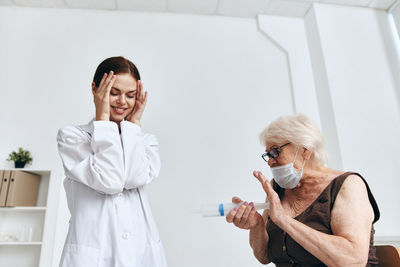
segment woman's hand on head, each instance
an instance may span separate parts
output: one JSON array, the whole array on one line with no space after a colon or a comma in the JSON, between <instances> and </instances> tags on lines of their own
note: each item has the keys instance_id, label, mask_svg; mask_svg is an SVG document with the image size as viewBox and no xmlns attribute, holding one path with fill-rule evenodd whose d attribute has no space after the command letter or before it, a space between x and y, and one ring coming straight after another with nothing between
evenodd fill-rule
<instances>
[{"instance_id":1,"label":"woman's hand on head","mask_svg":"<svg viewBox=\"0 0 400 267\"><path fill-rule=\"evenodd\" d=\"M260 182L267 196L268 201L270 205L270 208L268 214L270 219L278 226L282 229L287 222L288 217L281 204L281 203L280 199L278 195L273 189L271 184L262 173L263 172L257 171L253 171L253 174L256 179Z\"/></svg>"},{"instance_id":2,"label":"woman's hand on head","mask_svg":"<svg viewBox=\"0 0 400 267\"><path fill-rule=\"evenodd\" d=\"M109 74L105 73L97 89L93 86L93 91L95 107L96 111L96 120L102 120L109 121L110 119L110 92L116 78L116 76L113 71L109 71L111 72Z\"/></svg>"},{"instance_id":3,"label":"woman's hand on head","mask_svg":"<svg viewBox=\"0 0 400 267\"><path fill-rule=\"evenodd\" d=\"M226 220L228 223L232 223L237 227L243 229L250 229L254 227L260 223L264 224L264 222L262 216L255 210L254 205L251 201L251 203L244 202L237 210L236 208L230 211L226 216ZM236 196L232 198L232 203L234 203L238 204L243 202L240 198Z\"/></svg>"},{"instance_id":4,"label":"woman's hand on head","mask_svg":"<svg viewBox=\"0 0 400 267\"><path fill-rule=\"evenodd\" d=\"M138 125L139 126L141 126L141 119L147 102L148 92L143 90L143 84L139 79L137 83L138 85L135 106L131 114L130 114L126 117L126 121L127 120Z\"/></svg>"}]
</instances>

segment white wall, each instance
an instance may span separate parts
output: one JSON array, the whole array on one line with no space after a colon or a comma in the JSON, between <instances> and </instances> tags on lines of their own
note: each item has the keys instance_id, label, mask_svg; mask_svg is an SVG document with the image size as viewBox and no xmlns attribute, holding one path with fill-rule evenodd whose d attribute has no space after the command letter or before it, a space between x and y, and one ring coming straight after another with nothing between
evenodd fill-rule
<instances>
[{"instance_id":1,"label":"white wall","mask_svg":"<svg viewBox=\"0 0 400 267\"><path fill-rule=\"evenodd\" d=\"M396 31L399 36L400 34L400 5L398 4L397 4L391 8L391 11L390 9L392 16L393 14L393 19L396 26L397 26Z\"/></svg>"},{"instance_id":2,"label":"white wall","mask_svg":"<svg viewBox=\"0 0 400 267\"><path fill-rule=\"evenodd\" d=\"M2 84L0 92L0 120L2 127L2 137L0 141L0 153L5 158L9 152L21 145L32 151L34 158L32 168L38 169L56 166L61 169L56 149L55 137L58 128L68 124L77 124L89 121L94 111L90 91L90 82L97 64L107 56L123 55L135 61L141 71L145 87L149 90L149 102L143 121L144 129L157 135L159 139L163 166L160 177L149 188L150 200L170 266L259 266L248 244L248 233L226 223L224 218L204 219L191 211L205 203L229 202L232 196L237 194L251 201L264 201L263 190L250 172L255 169L268 170L260 156L264 149L258 142L258 134L269 121L281 114L291 114L292 102L289 85L287 64L283 53L258 30L256 20L186 15L44 9L0 8L0 79ZM68 214L64 195L60 195L59 232L56 237L54 267L59 258L66 233ZM1 161L1 168L10 167L9 163Z\"/></svg>"},{"instance_id":3,"label":"white wall","mask_svg":"<svg viewBox=\"0 0 400 267\"><path fill-rule=\"evenodd\" d=\"M400 2L397 2L397 5L394 6L393 9L389 10L389 16L385 19L380 20L384 22L381 24L389 24L389 27L385 28L383 27L381 28L386 29L386 33L387 39L392 39L388 42L385 42L389 56L388 59L391 65L393 76L394 81L397 86L396 95L397 93L397 100L400 104L400 74L399 76L400 70L400 35L399 37L400 29Z\"/></svg>"},{"instance_id":4,"label":"white wall","mask_svg":"<svg viewBox=\"0 0 400 267\"><path fill-rule=\"evenodd\" d=\"M398 56L392 48L394 40L390 28L387 12L363 8L354 8L315 4L305 21L308 27L313 27L313 34L319 35L320 54L326 73L326 80L327 88L320 88L316 90L324 89L330 96L334 120L329 122L336 125L339 146L344 170L352 170L361 172L369 183L378 203L381 213L381 219L376 225L376 236L400 236L400 230L398 226L400 215L399 209L395 208L395 203L400 203L400 197L397 192L400 185L398 174L400 144L399 140L400 132L400 124L399 103L396 93L398 89L398 73L394 73L392 69L393 65L391 61ZM321 70L321 65L313 65L314 70ZM310 50L316 47L310 44ZM315 38L310 33L309 38Z\"/></svg>"}]
</instances>

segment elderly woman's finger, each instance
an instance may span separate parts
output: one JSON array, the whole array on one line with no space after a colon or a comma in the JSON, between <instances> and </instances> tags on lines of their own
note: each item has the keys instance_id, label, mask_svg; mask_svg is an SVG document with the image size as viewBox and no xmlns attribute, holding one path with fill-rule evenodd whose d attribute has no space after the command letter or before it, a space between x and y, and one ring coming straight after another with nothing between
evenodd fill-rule
<instances>
[{"instance_id":1,"label":"elderly woman's finger","mask_svg":"<svg viewBox=\"0 0 400 267\"><path fill-rule=\"evenodd\" d=\"M261 183L269 201L270 202L272 202L273 198L275 201L278 197L276 193L273 189L270 183L263 174L259 171L254 171L253 174L260 182Z\"/></svg>"},{"instance_id":2,"label":"elderly woman's finger","mask_svg":"<svg viewBox=\"0 0 400 267\"><path fill-rule=\"evenodd\" d=\"M272 205L274 205L270 203L274 203L280 202L279 196L278 195L274 190L271 184L270 183L260 171L254 171L254 175L262 184L263 188L267 195L268 201L269 201L271 206Z\"/></svg>"},{"instance_id":3,"label":"elderly woman's finger","mask_svg":"<svg viewBox=\"0 0 400 267\"><path fill-rule=\"evenodd\" d=\"M238 209L235 208L231 210L226 216L226 220L228 223L232 223L238 210Z\"/></svg>"},{"instance_id":4,"label":"elderly woman's finger","mask_svg":"<svg viewBox=\"0 0 400 267\"><path fill-rule=\"evenodd\" d=\"M232 203L238 204L239 203L243 202L239 197L235 196L233 197L232 198Z\"/></svg>"},{"instance_id":5,"label":"elderly woman's finger","mask_svg":"<svg viewBox=\"0 0 400 267\"><path fill-rule=\"evenodd\" d=\"M247 219L248 219L249 215L253 208L252 204L251 206L252 203L248 204L250 205L247 205L245 210L242 216L243 220L240 220L244 223L246 223Z\"/></svg>"},{"instance_id":6,"label":"elderly woman's finger","mask_svg":"<svg viewBox=\"0 0 400 267\"><path fill-rule=\"evenodd\" d=\"M257 177L257 179L262 185L264 190L268 195L268 189L267 184L269 184L269 182L263 174L259 171L253 171L253 174L256 179Z\"/></svg>"},{"instance_id":7,"label":"elderly woman's finger","mask_svg":"<svg viewBox=\"0 0 400 267\"><path fill-rule=\"evenodd\" d=\"M254 205L250 211L249 216L250 217L255 215L257 211L254 207Z\"/></svg>"},{"instance_id":8,"label":"elderly woman's finger","mask_svg":"<svg viewBox=\"0 0 400 267\"><path fill-rule=\"evenodd\" d=\"M239 208L235 216L234 220L237 220L237 222L240 222L247 206L248 206L248 203L246 202L244 202Z\"/></svg>"}]
</instances>

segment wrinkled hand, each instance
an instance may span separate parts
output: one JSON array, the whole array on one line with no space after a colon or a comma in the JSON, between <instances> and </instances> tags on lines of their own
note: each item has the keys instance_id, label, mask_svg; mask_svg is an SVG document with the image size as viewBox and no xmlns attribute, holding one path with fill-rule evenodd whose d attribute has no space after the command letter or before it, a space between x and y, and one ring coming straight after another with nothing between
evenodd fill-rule
<instances>
[{"instance_id":1,"label":"wrinkled hand","mask_svg":"<svg viewBox=\"0 0 400 267\"><path fill-rule=\"evenodd\" d=\"M259 224L264 223L262 216L255 210L254 205L252 202L249 203L245 202L237 209L236 208L230 211L226 216L226 220L228 223L232 223L237 227L243 229L249 229L254 227ZM236 196L232 198L232 202L237 204L243 202L240 198Z\"/></svg>"},{"instance_id":2,"label":"wrinkled hand","mask_svg":"<svg viewBox=\"0 0 400 267\"><path fill-rule=\"evenodd\" d=\"M143 90L143 84L139 79L137 83L138 85L135 106L131 114L129 114L125 119L140 126L140 122L145 108L147 102L148 92Z\"/></svg>"},{"instance_id":3,"label":"wrinkled hand","mask_svg":"<svg viewBox=\"0 0 400 267\"><path fill-rule=\"evenodd\" d=\"M282 229L287 224L287 220L290 218L286 213L282 207L280 199L278 195L273 189L271 184L266 178L260 171L253 171L253 174L255 178L257 178L260 183L261 183L264 190L267 196L268 200L270 204L269 215L270 219L278 226Z\"/></svg>"},{"instance_id":4,"label":"wrinkled hand","mask_svg":"<svg viewBox=\"0 0 400 267\"><path fill-rule=\"evenodd\" d=\"M96 112L96 120L104 120L109 121L110 119L110 106L109 99L111 89L115 81L116 77L116 76L113 71L109 71L111 72L109 74L105 73L98 87L93 93Z\"/></svg>"}]
</instances>

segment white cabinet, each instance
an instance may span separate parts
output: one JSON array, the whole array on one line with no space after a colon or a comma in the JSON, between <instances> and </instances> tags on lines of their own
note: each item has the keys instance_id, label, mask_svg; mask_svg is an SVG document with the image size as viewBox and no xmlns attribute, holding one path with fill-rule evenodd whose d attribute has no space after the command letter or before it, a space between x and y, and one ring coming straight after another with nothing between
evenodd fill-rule
<instances>
[{"instance_id":1,"label":"white cabinet","mask_svg":"<svg viewBox=\"0 0 400 267\"><path fill-rule=\"evenodd\" d=\"M44 170L15 169L10 171L21 171L33 173L40 176L38 195L36 206L26 207L0 207L0 267L39 267L50 266L52 258L55 231L56 211L58 199L54 191L59 191L51 189L55 187L52 171Z\"/></svg>"}]
</instances>

